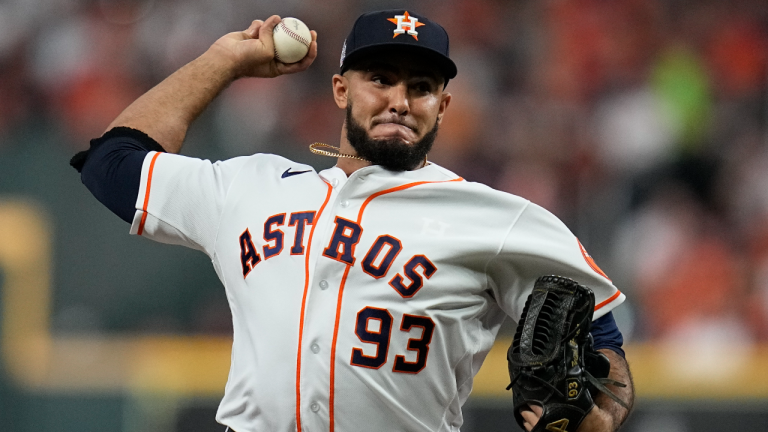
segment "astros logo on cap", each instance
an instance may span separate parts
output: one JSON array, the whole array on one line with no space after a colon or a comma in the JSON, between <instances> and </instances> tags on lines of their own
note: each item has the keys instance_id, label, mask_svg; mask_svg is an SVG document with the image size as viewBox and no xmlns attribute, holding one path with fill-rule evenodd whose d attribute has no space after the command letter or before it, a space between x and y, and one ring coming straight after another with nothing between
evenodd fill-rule
<instances>
[{"instance_id":1,"label":"astros logo on cap","mask_svg":"<svg viewBox=\"0 0 768 432\"><path fill-rule=\"evenodd\" d=\"M397 27L394 31L394 38L401 34L407 33L412 36L414 39L418 40L418 33L415 29L421 26L423 26L426 24L418 22L418 18L411 17L407 11L405 11L404 15L397 15L393 18L390 18L387 20L397 25Z\"/></svg>"}]
</instances>

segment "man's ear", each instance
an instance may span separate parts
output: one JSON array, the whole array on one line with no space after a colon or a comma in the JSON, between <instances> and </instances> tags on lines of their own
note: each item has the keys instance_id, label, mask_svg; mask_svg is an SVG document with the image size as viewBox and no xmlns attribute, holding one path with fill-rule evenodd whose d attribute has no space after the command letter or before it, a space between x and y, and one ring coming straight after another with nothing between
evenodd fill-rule
<instances>
[{"instance_id":1,"label":"man's ear","mask_svg":"<svg viewBox=\"0 0 768 432\"><path fill-rule=\"evenodd\" d=\"M334 100L339 108L343 109L347 109L348 99L348 94L347 96L349 80L342 75L336 74L332 78L332 88L333 92Z\"/></svg>"},{"instance_id":2,"label":"man's ear","mask_svg":"<svg viewBox=\"0 0 768 432\"><path fill-rule=\"evenodd\" d=\"M437 123L440 124L447 109L450 103L452 97L450 93L444 91L441 95L441 99L437 119Z\"/></svg>"}]
</instances>

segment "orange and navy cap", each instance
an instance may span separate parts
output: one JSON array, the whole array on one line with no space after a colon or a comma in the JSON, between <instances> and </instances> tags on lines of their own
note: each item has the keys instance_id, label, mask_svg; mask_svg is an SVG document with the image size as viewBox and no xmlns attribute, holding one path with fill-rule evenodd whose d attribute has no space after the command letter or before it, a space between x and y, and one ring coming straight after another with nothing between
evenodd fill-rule
<instances>
[{"instance_id":1,"label":"orange and navy cap","mask_svg":"<svg viewBox=\"0 0 768 432\"><path fill-rule=\"evenodd\" d=\"M344 73L350 66L356 60L384 49L394 49L413 50L428 56L433 60L436 67L443 75L446 81L455 77L457 73L456 65L449 57L449 36L443 27L421 15L401 9L365 13L356 20L351 31L345 41L342 50L340 64L340 73Z\"/></svg>"}]
</instances>

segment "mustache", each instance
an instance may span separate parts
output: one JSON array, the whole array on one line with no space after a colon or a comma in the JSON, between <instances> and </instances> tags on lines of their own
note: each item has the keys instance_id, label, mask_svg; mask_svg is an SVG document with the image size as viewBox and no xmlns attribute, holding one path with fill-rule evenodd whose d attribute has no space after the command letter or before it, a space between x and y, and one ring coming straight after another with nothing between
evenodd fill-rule
<instances>
[{"instance_id":1,"label":"mustache","mask_svg":"<svg viewBox=\"0 0 768 432\"><path fill-rule=\"evenodd\" d=\"M413 122L396 115L388 115L390 116L377 117L372 120L371 126L375 126L381 124L387 123L391 123L401 125L409 128L418 134L418 130L416 124Z\"/></svg>"}]
</instances>

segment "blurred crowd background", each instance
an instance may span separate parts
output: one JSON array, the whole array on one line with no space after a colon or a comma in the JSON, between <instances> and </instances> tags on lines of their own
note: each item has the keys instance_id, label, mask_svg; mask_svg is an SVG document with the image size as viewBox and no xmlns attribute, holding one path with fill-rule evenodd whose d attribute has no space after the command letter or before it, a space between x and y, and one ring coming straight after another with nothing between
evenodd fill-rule
<instances>
[{"instance_id":1,"label":"blurred crowd background","mask_svg":"<svg viewBox=\"0 0 768 432\"><path fill-rule=\"evenodd\" d=\"M51 221L53 249L50 331L57 335L139 333L228 335L232 328L224 291L203 255L128 237L128 225L101 207L82 186L67 161L75 152L85 149L132 100L202 52L220 36L275 13L300 18L319 33L319 58L306 73L269 80L242 80L229 87L194 125L183 153L214 160L258 152L276 153L324 169L335 161L310 154L306 146L316 141L337 145L343 116L331 99L331 76L337 72L342 43L354 19L366 10L400 7L429 16L447 28L459 74L446 88L454 96L430 159L462 176L532 200L562 218L629 300L615 315L629 343L697 347L702 355L714 351L741 353L768 341L768 2L761 0L430 0L403 2L364 0L88 0L6 0L0 3L0 199L21 199L36 203ZM0 378L0 421L23 431L43 402L25 399L9 377ZM684 422L673 420L646 430L687 431ZM704 367L699 373L719 373Z\"/></svg>"}]
</instances>

